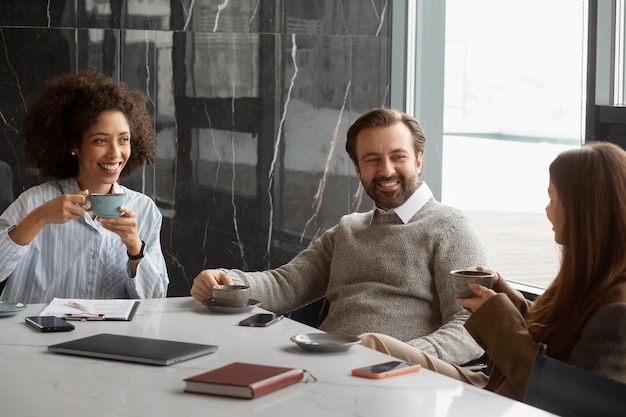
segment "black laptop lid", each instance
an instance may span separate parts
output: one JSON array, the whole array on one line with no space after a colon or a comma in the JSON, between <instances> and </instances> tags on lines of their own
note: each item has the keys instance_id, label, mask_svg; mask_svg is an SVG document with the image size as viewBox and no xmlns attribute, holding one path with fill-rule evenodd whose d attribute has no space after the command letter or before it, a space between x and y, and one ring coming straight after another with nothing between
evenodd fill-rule
<instances>
[{"instance_id":1,"label":"black laptop lid","mask_svg":"<svg viewBox=\"0 0 626 417\"><path fill-rule=\"evenodd\" d=\"M48 346L48 350L52 352L99 358L158 365L169 365L211 353L217 351L217 346L176 341L104 333Z\"/></svg>"}]
</instances>

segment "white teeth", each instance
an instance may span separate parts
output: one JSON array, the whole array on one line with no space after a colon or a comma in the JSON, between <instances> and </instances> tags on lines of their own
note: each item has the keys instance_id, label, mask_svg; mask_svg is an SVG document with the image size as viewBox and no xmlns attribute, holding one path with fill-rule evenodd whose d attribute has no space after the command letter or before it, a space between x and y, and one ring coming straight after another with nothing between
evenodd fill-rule
<instances>
[{"instance_id":1,"label":"white teeth","mask_svg":"<svg viewBox=\"0 0 626 417\"><path fill-rule=\"evenodd\" d=\"M397 182L393 181L395 182L391 182L381 183L379 184L384 187L389 187L393 186L397 184Z\"/></svg>"},{"instance_id":2,"label":"white teeth","mask_svg":"<svg viewBox=\"0 0 626 417\"><path fill-rule=\"evenodd\" d=\"M113 171L117 169L119 165L120 164L99 164L106 170L108 170Z\"/></svg>"}]
</instances>

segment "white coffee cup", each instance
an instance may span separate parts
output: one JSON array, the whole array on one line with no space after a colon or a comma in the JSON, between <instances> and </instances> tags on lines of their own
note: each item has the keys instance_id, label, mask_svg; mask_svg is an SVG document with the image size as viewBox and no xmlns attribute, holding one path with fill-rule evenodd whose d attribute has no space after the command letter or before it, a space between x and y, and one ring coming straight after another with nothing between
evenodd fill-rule
<instances>
[{"instance_id":1,"label":"white coffee cup","mask_svg":"<svg viewBox=\"0 0 626 417\"><path fill-rule=\"evenodd\" d=\"M247 305L250 297L250 287L243 285L218 285L213 287L213 299L216 304L226 307L243 307Z\"/></svg>"},{"instance_id":2,"label":"white coffee cup","mask_svg":"<svg viewBox=\"0 0 626 417\"><path fill-rule=\"evenodd\" d=\"M450 272L452 283L456 296L460 298L474 297L474 294L469 287L469 283L476 283L490 289L494 284L495 274L490 272L473 270L454 270Z\"/></svg>"}]
</instances>

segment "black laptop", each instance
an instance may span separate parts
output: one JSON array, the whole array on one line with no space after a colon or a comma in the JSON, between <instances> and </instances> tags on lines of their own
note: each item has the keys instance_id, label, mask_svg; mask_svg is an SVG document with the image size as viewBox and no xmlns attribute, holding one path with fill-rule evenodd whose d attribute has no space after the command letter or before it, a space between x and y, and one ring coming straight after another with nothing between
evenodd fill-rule
<instances>
[{"instance_id":1,"label":"black laptop","mask_svg":"<svg viewBox=\"0 0 626 417\"><path fill-rule=\"evenodd\" d=\"M218 346L175 341L105 333L48 346L48 350L52 352L99 358L141 363L155 365L169 365L208 354L216 351Z\"/></svg>"}]
</instances>

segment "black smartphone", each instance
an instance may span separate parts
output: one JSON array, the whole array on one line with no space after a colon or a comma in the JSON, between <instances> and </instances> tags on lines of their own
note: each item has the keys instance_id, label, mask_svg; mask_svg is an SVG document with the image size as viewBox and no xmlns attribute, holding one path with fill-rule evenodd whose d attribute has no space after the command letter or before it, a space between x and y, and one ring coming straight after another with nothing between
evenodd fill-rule
<instances>
[{"instance_id":1,"label":"black smartphone","mask_svg":"<svg viewBox=\"0 0 626 417\"><path fill-rule=\"evenodd\" d=\"M55 332L70 331L75 329L75 326L65 320L55 316L32 316L30 317L26 317L25 320L28 325L42 332Z\"/></svg>"},{"instance_id":2,"label":"black smartphone","mask_svg":"<svg viewBox=\"0 0 626 417\"><path fill-rule=\"evenodd\" d=\"M281 315L277 315L274 313L261 313L250 316L239 322L239 326L264 327L269 326L281 320L285 316Z\"/></svg>"},{"instance_id":3,"label":"black smartphone","mask_svg":"<svg viewBox=\"0 0 626 417\"><path fill-rule=\"evenodd\" d=\"M417 371L421 369L421 365L408 363L403 361L397 360L373 365L361 368L353 369L352 371L352 375L363 377L376 379L385 378L393 376Z\"/></svg>"}]
</instances>

